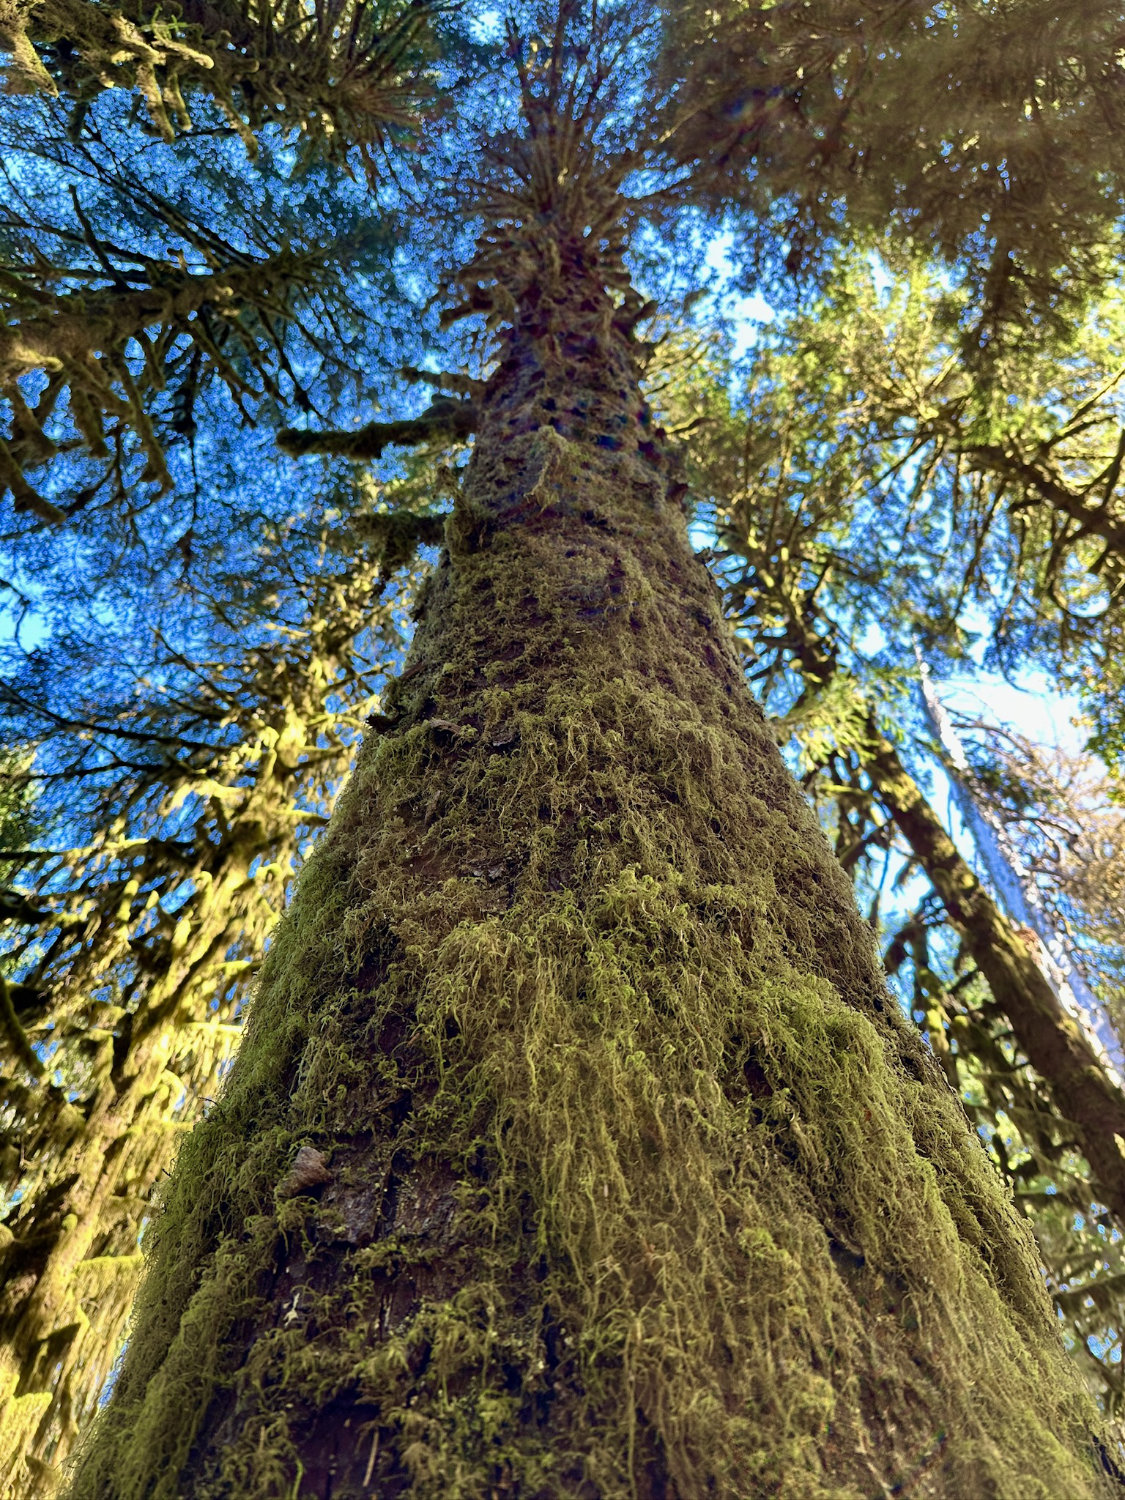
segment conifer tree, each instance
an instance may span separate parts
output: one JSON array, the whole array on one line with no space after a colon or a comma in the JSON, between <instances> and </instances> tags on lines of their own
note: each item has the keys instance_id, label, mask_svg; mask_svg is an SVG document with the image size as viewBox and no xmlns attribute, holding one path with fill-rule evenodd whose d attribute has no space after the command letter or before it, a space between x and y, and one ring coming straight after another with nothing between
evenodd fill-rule
<instances>
[{"instance_id":1,"label":"conifer tree","mask_svg":"<svg viewBox=\"0 0 1125 1500\"><path fill-rule=\"evenodd\" d=\"M935 1496L1096 1496L1116 1485L1095 1415L1065 1359L1029 1240L936 1064L887 993L868 926L749 696L716 593L685 535L683 465L641 391L645 300L629 281L629 249L660 264L650 225L684 246L692 216L725 202L760 214L753 246L766 269L855 227L937 235L974 301L965 339L980 351L1096 282L1121 204L1111 151L1086 121L1114 116L1102 11L1089 47L1071 24L1004 55L996 113L971 62L1012 20L985 7L670 6L649 25L567 2L544 14L518 13L491 54L469 24L460 63L435 70L461 115L419 145L416 186L389 151L402 201L414 192L419 266L451 242L450 217L471 215L477 247L452 268L462 294L444 322L480 313L494 339L484 371L454 371L420 419L287 430L286 450L372 457L390 443L476 435L411 650L267 959L248 1034L219 1103L186 1144L153 1233L152 1265L119 1381L74 1482L76 1496L357 1495L859 1495L909 1489ZM950 164L951 78L982 115L979 136ZM1041 151L1078 142L1062 191L1047 193ZM915 118L884 118L906 75L927 81ZM770 244L790 214L787 250Z\"/></svg>"}]
</instances>

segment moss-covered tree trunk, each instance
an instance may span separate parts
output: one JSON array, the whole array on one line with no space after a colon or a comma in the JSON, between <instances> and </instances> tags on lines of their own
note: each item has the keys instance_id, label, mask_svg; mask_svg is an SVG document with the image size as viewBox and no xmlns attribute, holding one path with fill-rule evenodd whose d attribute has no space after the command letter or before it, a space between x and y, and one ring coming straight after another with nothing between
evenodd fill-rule
<instances>
[{"instance_id":1,"label":"moss-covered tree trunk","mask_svg":"<svg viewBox=\"0 0 1125 1500\"><path fill-rule=\"evenodd\" d=\"M694 557L639 387L630 332L606 292L588 237L544 232L480 410L479 439L388 724L369 742L277 941L230 1088L185 1150L163 1218L124 1374L74 1489L89 1500L227 1497L758 1497L1091 1497L1109 1484L1090 1431L1095 1419L1062 1352L1031 1245L939 1071L887 996L872 939L740 676L710 579Z\"/></svg>"}]
</instances>

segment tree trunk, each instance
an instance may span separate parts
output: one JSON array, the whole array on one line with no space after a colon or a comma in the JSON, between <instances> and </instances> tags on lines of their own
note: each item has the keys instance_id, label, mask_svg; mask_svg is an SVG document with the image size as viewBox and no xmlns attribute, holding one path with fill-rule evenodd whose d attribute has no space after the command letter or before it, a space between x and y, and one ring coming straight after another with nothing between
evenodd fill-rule
<instances>
[{"instance_id":1,"label":"tree trunk","mask_svg":"<svg viewBox=\"0 0 1125 1500\"><path fill-rule=\"evenodd\" d=\"M1012 1028L1014 1040L1047 1085L1060 1117L1073 1127L1077 1149L1086 1157L1094 1193L1125 1228L1125 1095L1086 1028L1068 1010L1024 940L961 855L941 820L905 767L894 745L882 734L871 706L866 704L860 761L876 796L900 830ZM818 634L810 618L792 609L792 595L769 600L775 609L788 610L787 641L805 684L798 705L820 693L840 670L834 638ZM939 1021L931 1032L952 1083L956 1075ZM927 709L933 717L933 706L926 696ZM926 689L924 662L919 658Z\"/></svg>"},{"instance_id":2,"label":"tree trunk","mask_svg":"<svg viewBox=\"0 0 1125 1500\"><path fill-rule=\"evenodd\" d=\"M1011 1027L1016 1042L1048 1086L1060 1115L1075 1128L1075 1143L1089 1163L1093 1191L1125 1227L1125 1098L1081 1023L1068 1012L1027 945L960 854L941 821L872 718L863 762L877 795L902 832Z\"/></svg>"},{"instance_id":3,"label":"tree trunk","mask_svg":"<svg viewBox=\"0 0 1125 1500\"><path fill-rule=\"evenodd\" d=\"M922 696L927 722L943 753L944 768L956 804L976 847L993 890L1012 923L1030 929L1031 943L1041 949L1036 961L1064 1008L1078 1023L1099 1066L1119 1090L1122 1083L1122 1049L1104 1007L1093 992L1016 851L999 817L979 800L962 743L934 687L927 666L916 646Z\"/></svg>"},{"instance_id":4,"label":"tree trunk","mask_svg":"<svg viewBox=\"0 0 1125 1500\"><path fill-rule=\"evenodd\" d=\"M945 1081L886 993L870 932L746 690L708 576L692 554L638 383L630 334L593 266L592 240L558 233L531 278L480 406L479 439L385 734L368 742L274 948L230 1087L184 1151L166 1207L125 1368L73 1492L90 1500L226 1497L757 1497L1089 1497L1107 1487L1090 1408L1063 1353L1031 1244Z\"/></svg>"}]
</instances>

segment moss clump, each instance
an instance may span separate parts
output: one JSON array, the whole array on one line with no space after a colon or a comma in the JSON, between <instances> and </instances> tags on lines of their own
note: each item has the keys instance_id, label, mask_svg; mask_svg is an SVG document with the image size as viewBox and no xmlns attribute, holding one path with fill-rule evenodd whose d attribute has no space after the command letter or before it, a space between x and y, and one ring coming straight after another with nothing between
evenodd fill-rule
<instances>
[{"instance_id":1,"label":"moss clump","mask_svg":"<svg viewBox=\"0 0 1125 1500\"><path fill-rule=\"evenodd\" d=\"M73 1493L99 1500L293 1496L576 1497L622 1500L712 1496L850 1500L889 1494L1053 1500L1101 1494L1087 1435L1093 1418L1058 1341L1031 1247L945 1081L886 995L869 931L742 683L710 587L664 494L660 453L647 436L624 335L605 335L602 305L587 288L557 321L518 327L482 405L482 436L385 734L369 743L272 953L247 1040L221 1107L187 1144L156 1240L154 1265L119 1389ZM301 1147L326 1163L327 1179L288 1191ZM585 320L603 318L599 337L559 343Z\"/></svg>"}]
</instances>

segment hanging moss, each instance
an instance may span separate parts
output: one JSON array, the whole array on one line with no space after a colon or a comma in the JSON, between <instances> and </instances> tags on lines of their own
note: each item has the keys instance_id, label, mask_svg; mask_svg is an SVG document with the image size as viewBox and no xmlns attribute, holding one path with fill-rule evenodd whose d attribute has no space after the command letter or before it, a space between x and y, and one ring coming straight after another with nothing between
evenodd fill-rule
<instances>
[{"instance_id":1,"label":"hanging moss","mask_svg":"<svg viewBox=\"0 0 1125 1500\"><path fill-rule=\"evenodd\" d=\"M690 553L679 508L666 500L664 454L638 394L630 347L579 243L564 244L522 310L481 406L481 434L407 669L357 767L273 949L242 1053L221 1103L187 1143L155 1237L153 1264L119 1387L72 1492L83 1500L344 1497L783 1497L787 1500L859 1500L891 1494L1045 1500L1103 1494L1090 1434L1096 1419L1061 1348L1030 1242L938 1068L886 994L871 936L737 669L710 580ZM322 1171L293 1193L312 1152Z\"/></svg>"}]
</instances>

